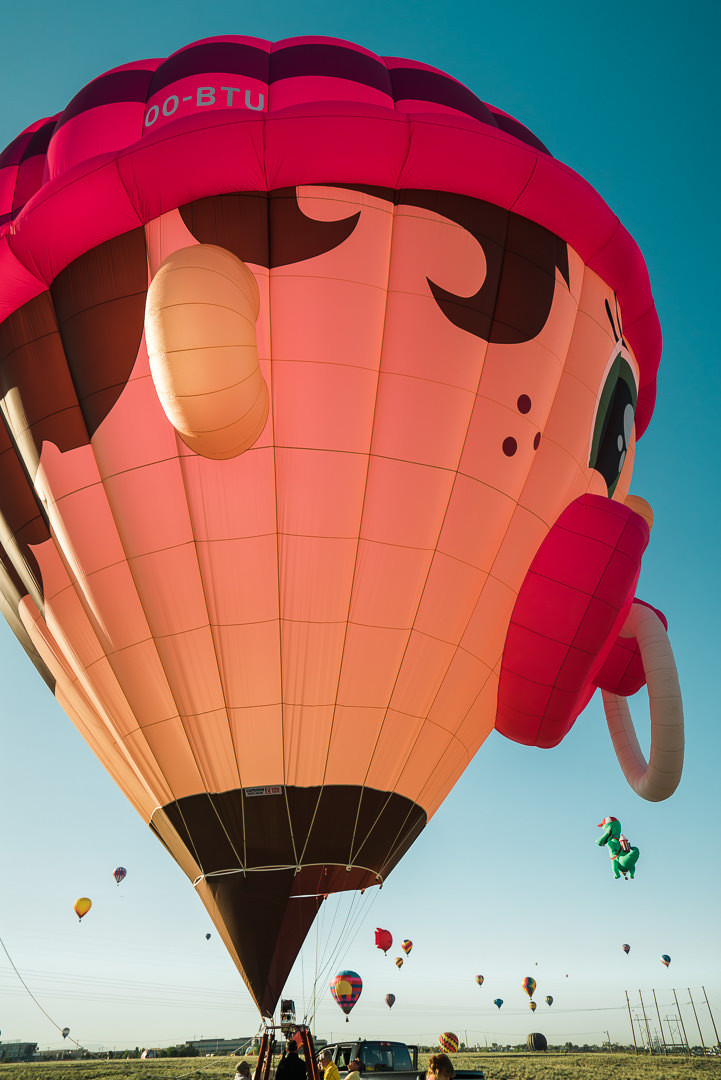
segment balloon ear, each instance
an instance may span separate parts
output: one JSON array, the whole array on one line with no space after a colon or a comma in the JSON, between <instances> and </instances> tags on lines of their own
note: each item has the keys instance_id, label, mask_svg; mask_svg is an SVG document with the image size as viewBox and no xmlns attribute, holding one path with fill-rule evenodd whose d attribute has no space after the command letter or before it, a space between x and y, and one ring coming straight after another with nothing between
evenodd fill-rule
<instances>
[{"instance_id":1,"label":"balloon ear","mask_svg":"<svg viewBox=\"0 0 721 1080\"><path fill-rule=\"evenodd\" d=\"M506 638L499 682L496 728L506 736L524 744L551 747L561 741L594 692L596 672L602 667L630 608L650 533L647 522L627 506L601 496L586 494L567 506L540 546L519 591Z\"/></svg>"}]
</instances>

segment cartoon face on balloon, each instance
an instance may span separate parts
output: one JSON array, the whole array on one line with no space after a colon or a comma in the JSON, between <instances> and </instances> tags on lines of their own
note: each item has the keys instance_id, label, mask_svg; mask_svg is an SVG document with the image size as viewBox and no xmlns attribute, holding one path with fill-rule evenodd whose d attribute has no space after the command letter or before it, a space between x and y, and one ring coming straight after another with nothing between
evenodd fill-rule
<instances>
[{"instance_id":1,"label":"cartoon face on balloon","mask_svg":"<svg viewBox=\"0 0 721 1080\"><path fill-rule=\"evenodd\" d=\"M5 608L18 637L100 759L192 879L261 1007L271 1012L293 957L325 894L381 882L428 820L493 727L522 742L551 747L561 740L598 686L623 730L623 702L645 679L642 655L665 648L660 616L633 598L653 514L629 493L636 441L651 416L658 356L657 324L641 255L603 202L522 127L440 73L409 61L384 60L346 43L228 38L194 44L166 61L146 61L90 83L61 116L34 125L0 157L7 197L0 209L0 361L4 389L0 460ZM671 793L679 768L658 769L625 762L635 784L653 799ZM240 908L262 912L263 927L237 923Z\"/></svg>"}]
</instances>

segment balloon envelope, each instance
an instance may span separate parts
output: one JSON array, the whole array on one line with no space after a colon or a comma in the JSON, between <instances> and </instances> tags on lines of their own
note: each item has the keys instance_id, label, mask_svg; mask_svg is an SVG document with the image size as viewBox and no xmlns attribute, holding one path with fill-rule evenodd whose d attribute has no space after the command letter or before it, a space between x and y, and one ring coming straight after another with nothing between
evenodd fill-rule
<instances>
[{"instance_id":1,"label":"balloon envelope","mask_svg":"<svg viewBox=\"0 0 721 1080\"><path fill-rule=\"evenodd\" d=\"M529 1007L534 1013L536 1010L537 1006L535 1002L531 1001L530 1003L529 1001Z\"/></svg>"},{"instance_id":2,"label":"balloon envelope","mask_svg":"<svg viewBox=\"0 0 721 1080\"><path fill-rule=\"evenodd\" d=\"M457 1035L452 1032L444 1032L439 1037L439 1045L441 1049L447 1053L454 1053L458 1050L459 1040Z\"/></svg>"},{"instance_id":3,"label":"balloon envelope","mask_svg":"<svg viewBox=\"0 0 721 1080\"><path fill-rule=\"evenodd\" d=\"M660 958L662 963L666 966L668 967L670 964L671 960L670 956L666 954L662 954Z\"/></svg>"},{"instance_id":4,"label":"balloon envelope","mask_svg":"<svg viewBox=\"0 0 721 1080\"><path fill-rule=\"evenodd\" d=\"M476 975L475 980L476 978L476 981L479 986L483 984L484 980L484 976L482 975Z\"/></svg>"},{"instance_id":5,"label":"balloon envelope","mask_svg":"<svg viewBox=\"0 0 721 1080\"><path fill-rule=\"evenodd\" d=\"M623 944L622 948L624 952L628 955L630 951L630 945L628 944Z\"/></svg>"},{"instance_id":6,"label":"balloon envelope","mask_svg":"<svg viewBox=\"0 0 721 1080\"><path fill-rule=\"evenodd\" d=\"M533 997L532 996L536 988L536 981L531 977L525 977L522 983L522 987L529 997Z\"/></svg>"},{"instance_id":7,"label":"balloon envelope","mask_svg":"<svg viewBox=\"0 0 721 1080\"><path fill-rule=\"evenodd\" d=\"M549 995L545 997L546 1004L550 1006L553 1004L553 996Z\"/></svg>"},{"instance_id":8,"label":"balloon envelope","mask_svg":"<svg viewBox=\"0 0 721 1080\"><path fill-rule=\"evenodd\" d=\"M86 897L81 897L76 900L74 906L74 910L80 920L85 916L92 906L92 901Z\"/></svg>"},{"instance_id":9,"label":"balloon envelope","mask_svg":"<svg viewBox=\"0 0 721 1080\"><path fill-rule=\"evenodd\" d=\"M503 999L497 998L495 1000L494 998L494 1003L497 1007L499 1010L503 1004Z\"/></svg>"},{"instance_id":10,"label":"balloon envelope","mask_svg":"<svg viewBox=\"0 0 721 1080\"><path fill-rule=\"evenodd\" d=\"M385 996L385 1001L388 1007L391 1009L396 999L394 993L390 993Z\"/></svg>"},{"instance_id":11,"label":"balloon envelope","mask_svg":"<svg viewBox=\"0 0 721 1080\"><path fill-rule=\"evenodd\" d=\"M344 1013L348 1015L356 1003L362 991L362 979L355 971L347 970L336 975L330 983L330 988L332 996Z\"/></svg>"},{"instance_id":12,"label":"balloon envelope","mask_svg":"<svg viewBox=\"0 0 721 1080\"><path fill-rule=\"evenodd\" d=\"M398 957L395 959L395 963L398 968L401 968L403 965L403 959L402 957Z\"/></svg>"},{"instance_id":13,"label":"balloon envelope","mask_svg":"<svg viewBox=\"0 0 721 1080\"><path fill-rule=\"evenodd\" d=\"M33 663L116 782L192 881L262 1013L272 1015L293 961L326 895L380 883L414 841L494 726L517 741L551 745L563 738L598 685L630 694L644 679L640 656L616 664L617 630L631 604L649 526L627 503L635 443L652 415L660 336L643 259L600 197L551 155L535 135L443 74L343 42L225 37L99 75L56 116L29 126L0 157L0 345L4 424L0 426L3 611ZM546 632L569 576L582 578L590 599L560 642ZM555 584L541 572L545 541L576 543ZM603 565L586 566L599 526L604 521Z\"/></svg>"},{"instance_id":14,"label":"balloon envelope","mask_svg":"<svg viewBox=\"0 0 721 1080\"><path fill-rule=\"evenodd\" d=\"M402 943L401 947L407 956L412 950L413 944L411 940L406 939Z\"/></svg>"},{"instance_id":15,"label":"balloon envelope","mask_svg":"<svg viewBox=\"0 0 721 1080\"><path fill-rule=\"evenodd\" d=\"M64 1027L66 1028L63 1028L61 1033L63 1038L67 1038L68 1034L69 1035L70 1031L69 1027Z\"/></svg>"},{"instance_id":16,"label":"balloon envelope","mask_svg":"<svg viewBox=\"0 0 721 1080\"><path fill-rule=\"evenodd\" d=\"M376 928L375 935L375 941L376 947L380 949L386 953L392 945L393 941L392 935L388 930L380 928Z\"/></svg>"},{"instance_id":17,"label":"balloon envelope","mask_svg":"<svg viewBox=\"0 0 721 1080\"><path fill-rule=\"evenodd\" d=\"M122 867L118 867L114 870L113 875L117 884L118 884L126 877L127 873L126 868Z\"/></svg>"}]
</instances>

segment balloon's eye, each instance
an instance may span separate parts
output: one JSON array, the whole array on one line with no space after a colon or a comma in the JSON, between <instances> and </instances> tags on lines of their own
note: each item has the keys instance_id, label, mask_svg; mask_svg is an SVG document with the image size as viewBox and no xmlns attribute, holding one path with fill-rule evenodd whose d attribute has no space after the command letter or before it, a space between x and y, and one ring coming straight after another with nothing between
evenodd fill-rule
<instances>
[{"instance_id":1,"label":"balloon's eye","mask_svg":"<svg viewBox=\"0 0 721 1080\"><path fill-rule=\"evenodd\" d=\"M624 464L632 435L637 398L637 387L631 367L619 350L613 360L601 393L596 415L589 463L590 467L600 472L606 482L609 496L613 495Z\"/></svg>"}]
</instances>

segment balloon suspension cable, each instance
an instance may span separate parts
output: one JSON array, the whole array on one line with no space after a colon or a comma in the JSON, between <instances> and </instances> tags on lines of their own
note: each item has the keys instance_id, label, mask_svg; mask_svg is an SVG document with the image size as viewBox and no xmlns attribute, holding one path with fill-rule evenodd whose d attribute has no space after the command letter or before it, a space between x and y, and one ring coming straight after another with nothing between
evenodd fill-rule
<instances>
[{"instance_id":1,"label":"balloon suspension cable","mask_svg":"<svg viewBox=\"0 0 721 1080\"><path fill-rule=\"evenodd\" d=\"M64 1028L60 1027L50 1015L46 1011L34 995L20 973L13 961L2 938L0 936L0 944L13 970L28 994L40 1010L50 1022L62 1035ZM83 1049L80 1043L66 1035L63 1037L67 1039L79 1049Z\"/></svg>"}]
</instances>

